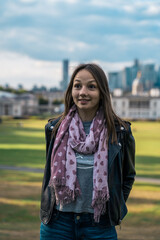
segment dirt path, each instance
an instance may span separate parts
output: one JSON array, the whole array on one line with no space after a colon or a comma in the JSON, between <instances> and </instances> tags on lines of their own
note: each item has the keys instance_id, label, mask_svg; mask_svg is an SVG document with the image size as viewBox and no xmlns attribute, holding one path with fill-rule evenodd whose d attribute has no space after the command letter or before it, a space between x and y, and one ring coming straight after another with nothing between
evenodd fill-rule
<instances>
[{"instance_id":1,"label":"dirt path","mask_svg":"<svg viewBox=\"0 0 160 240\"><path fill-rule=\"evenodd\" d=\"M43 169L37 168L20 167L13 166L1 165L0 165L0 170L10 170L21 171L30 172L39 173L43 173L44 171ZM154 184L160 184L160 179L152 178L136 177L136 182L142 182Z\"/></svg>"},{"instance_id":2,"label":"dirt path","mask_svg":"<svg viewBox=\"0 0 160 240\"><path fill-rule=\"evenodd\" d=\"M0 165L0 170L13 170L20 171L31 172L38 173L42 173L45 171L42 169L38 168L34 168L22 167L10 166L4 165Z\"/></svg>"}]
</instances>

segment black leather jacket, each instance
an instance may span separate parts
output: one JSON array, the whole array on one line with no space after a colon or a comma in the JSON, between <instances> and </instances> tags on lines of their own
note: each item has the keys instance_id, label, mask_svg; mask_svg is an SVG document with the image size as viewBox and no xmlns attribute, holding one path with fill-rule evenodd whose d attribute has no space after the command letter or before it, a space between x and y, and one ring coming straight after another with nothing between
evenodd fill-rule
<instances>
[{"instance_id":1,"label":"black leather jacket","mask_svg":"<svg viewBox=\"0 0 160 240\"><path fill-rule=\"evenodd\" d=\"M116 225L120 224L127 212L127 208L125 203L128 197L134 182L135 174L135 141L131 131L130 124L128 121L129 129L127 130L119 125L115 125L118 139L118 143L111 143L111 138L109 139L108 152L108 179L110 199L107 203L107 213L106 215L110 225ZM53 120L48 123L45 127L46 145L46 162L42 187L40 216L41 220L46 225L50 220L54 210L55 198L54 189L48 185L50 178L50 170L51 154L54 142L54 137L50 136L54 127L58 120Z\"/></svg>"}]
</instances>

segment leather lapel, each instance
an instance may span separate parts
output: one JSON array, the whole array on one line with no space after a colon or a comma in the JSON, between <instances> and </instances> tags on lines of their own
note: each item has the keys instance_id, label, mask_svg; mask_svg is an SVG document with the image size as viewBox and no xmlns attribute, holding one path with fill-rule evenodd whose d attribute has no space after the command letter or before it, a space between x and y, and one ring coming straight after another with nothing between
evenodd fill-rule
<instances>
[{"instance_id":1,"label":"leather lapel","mask_svg":"<svg viewBox=\"0 0 160 240\"><path fill-rule=\"evenodd\" d=\"M112 144L111 142L111 138L109 138L109 142L108 147L109 151L108 149L108 171L110 171L111 167L111 166L114 160L121 148L121 145L117 144L118 143L114 143Z\"/></svg>"}]
</instances>

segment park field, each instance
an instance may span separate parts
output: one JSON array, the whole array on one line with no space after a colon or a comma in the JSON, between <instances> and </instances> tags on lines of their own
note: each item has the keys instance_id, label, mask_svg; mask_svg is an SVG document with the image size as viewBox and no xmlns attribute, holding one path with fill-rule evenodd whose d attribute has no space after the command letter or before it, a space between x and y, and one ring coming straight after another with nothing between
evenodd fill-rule
<instances>
[{"instance_id":1,"label":"park field","mask_svg":"<svg viewBox=\"0 0 160 240\"><path fill-rule=\"evenodd\" d=\"M43 169L45 162L45 144L44 127L47 122L46 120L12 120L8 121L4 121L4 123L0 125L0 164L7 165L15 166L39 168ZM160 178L160 122L132 122L132 131L136 141L136 168L137 176L145 177L149 177Z\"/></svg>"},{"instance_id":2,"label":"park field","mask_svg":"<svg viewBox=\"0 0 160 240\"><path fill-rule=\"evenodd\" d=\"M37 173L9 170L0 170L0 225L0 240L33 240L39 240L39 227L40 225L39 214L41 183L43 177L43 173ZM45 120L34 120L14 120L4 121L0 125L0 165L1 165L36 168L43 169L45 164L45 146L44 125L48 122ZM121 230L117 227L119 238L119 240L141 240L145 239L152 240L159 240L160 230L159 232L160 220L160 185L156 184L148 184L144 182L140 182L136 181L133 188L129 199L127 205L129 212L127 216L122 223ZM136 168L137 176L160 179L160 122L132 122L132 129L136 142Z\"/></svg>"}]
</instances>

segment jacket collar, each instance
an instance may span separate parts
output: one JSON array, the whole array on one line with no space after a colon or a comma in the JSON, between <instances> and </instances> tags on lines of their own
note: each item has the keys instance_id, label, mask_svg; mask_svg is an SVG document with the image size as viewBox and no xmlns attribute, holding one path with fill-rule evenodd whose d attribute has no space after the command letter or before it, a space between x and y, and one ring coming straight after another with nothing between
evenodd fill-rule
<instances>
[{"instance_id":1,"label":"jacket collar","mask_svg":"<svg viewBox=\"0 0 160 240\"><path fill-rule=\"evenodd\" d=\"M109 141L108 148L109 149L108 152L108 167L109 171L115 158L119 152L121 148L121 144L120 143L116 144L118 143L111 143L111 141Z\"/></svg>"},{"instance_id":2,"label":"jacket collar","mask_svg":"<svg viewBox=\"0 0 160 240\"><path fill-rule=\"evenodd\" d=\"M118 138L118 142L117 143L113 142L115 143L111 143L111 140L112 136L109 137L108 148L108 169L110 170L112 164L115 158L121 149L122 145L121 147L121 143ZM117 134L117 138L118 136L118 132L121 132L126 131L124 127L122 127L119 125L115 125L116 130Z\"/></svg>"}]
</instances>

